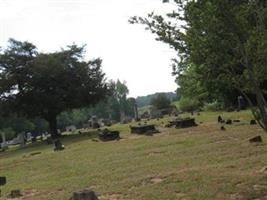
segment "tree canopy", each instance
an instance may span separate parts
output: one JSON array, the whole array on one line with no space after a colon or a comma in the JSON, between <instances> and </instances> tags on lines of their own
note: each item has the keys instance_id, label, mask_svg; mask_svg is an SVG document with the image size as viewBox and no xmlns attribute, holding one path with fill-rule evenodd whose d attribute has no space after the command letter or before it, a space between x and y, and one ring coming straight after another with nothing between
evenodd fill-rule
<instances>
[{"instance_id":1,"label":"tree canopy","mask_svg":"<svg viewBox=\"0 0 267 200\"><path fill-rule=\"evenodd\" d=\"M188 88L198 95L204 94L208 98L223 99L242 94L252 106L254 98L257 106L252 112L262 127L267 131L266 95L267 66L267 31L266 27L267 21L267 2L260 0L248 0L234 1L224 0L220 1L210 0L201 0L197 1L185 0L167 1L162 2L175 4L177 9L169 13L164 17L153 13L149 14L147 18L133 17L129 22L145 24L149 30L157 35L157 39L166 43L178 52L178 58L173 60L174 62L173 68L182 92ZM192 90L195 86L200 89Z\"/></svg>"},{"instance_id":2,"label":"tree canopy","mask_svg":"<svg viewBox=\"0 0 267 200\"><path fill-rule=\"evenodd\" d=\"M159 109L169 108L171 103L170 99L168 98L166 94L162 93L160 93L158 94L152 98L150 103L154 108Z\"/></svg>"},{"instance_id":3,"label":"tree canopy","mask_svg":"<svg viewBox=\"0 0 267 200\"><path fill-rule=\"evenodd\" d=\"M22 42L11 39L8 47L1 52L0 57L0 93L1 103L5 105L9 110L30 117L41 117L47 120L49 124L51 133L53 137L57 137L57 122L56 117L62 112L66 110L83 107L90 105L95 104L106 96L109 90L105 79L105 75L101 69L101 59L96 59L89 61L84 61L84 47L80 47L76 45L72 45L53 53L39 53L34 45L28 42Z\"/></svg>"}]
</instances>

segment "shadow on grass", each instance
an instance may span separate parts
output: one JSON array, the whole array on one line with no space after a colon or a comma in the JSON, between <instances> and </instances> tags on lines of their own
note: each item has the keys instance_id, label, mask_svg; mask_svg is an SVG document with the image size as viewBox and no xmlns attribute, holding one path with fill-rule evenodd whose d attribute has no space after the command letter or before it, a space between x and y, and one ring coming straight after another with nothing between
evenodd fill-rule
<instances>
[{"instance_id":1,"label":"shadow on grass","mask_svg":"<svg viewBox=\"0 0 267 200\"><path fill-rule=\"evenodd\" d=\"M12 145L7 151L1 152L0 153L0 158L8 157L10 156L14 156L22 154L27 154L38 151L42 152L49 148L52 150L54 149L54 144L47 144L46 140L42 141L38 141L34 143L29 143L24 146L16 145ZM96 130L89 130L91 131L81 132L81 134L78 132L71 133L73 134L62 135L60 139L61 141L65 146L71 144L87 140L92 140L98 138L98 131Z\"/></svg>"}]
</instances>

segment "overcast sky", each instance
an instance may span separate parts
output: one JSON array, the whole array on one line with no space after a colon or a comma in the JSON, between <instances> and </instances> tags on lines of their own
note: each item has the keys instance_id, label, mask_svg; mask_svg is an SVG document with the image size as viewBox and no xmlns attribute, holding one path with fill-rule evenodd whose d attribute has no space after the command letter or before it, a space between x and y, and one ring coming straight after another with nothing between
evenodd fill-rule
<instances>
[{"instance_id":1,"label":"overcast sky","mask_svg":"<svg viewBox=\"0 0 267 200\"><path fill-rule=\"evenodd\" d=\"M162 4L162 0L0 0L0 46L6 46L8 38L12 38L23 41L26 40L36 45L40 51L47 52L55 51L71 43L82 44L87 44L87 53L86 55L88 59L99 57L103 58L103 69L108 79L115 79L125 80L130 91L130 96L137 96L160 92L175 91L177 86L174 81L175 78L171 75L172 70L170 58L175 57L175 53L165 44L155 41L153 35L149 32L144 30L144 27L140 25L132 25L128 23L128 19L133 15L144 16L152 11L160 13L165 13L172 8L167 4Z\"/></svg>"}]
</instances>

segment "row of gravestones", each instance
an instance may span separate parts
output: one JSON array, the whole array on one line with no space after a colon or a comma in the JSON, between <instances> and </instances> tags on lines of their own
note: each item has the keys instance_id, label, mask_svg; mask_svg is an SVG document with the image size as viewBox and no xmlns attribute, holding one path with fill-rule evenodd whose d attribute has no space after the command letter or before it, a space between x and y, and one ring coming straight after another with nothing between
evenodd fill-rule
<instances>
[{"instance_id":1,"label":"row of gravestones","mask_svg":"<svg viewBox=\"0 0 267 200\"><path fill-rule=\"evenodd\" d=\"M236 123L241 121L236 119L234 120L229 119L225 120L219 115L217 120L219 124L220 123L231 124L234 122L236 122ZM250 125L256 125L257 124L256 120L251 120L250 123Z\"/></svg>"}]
</instances>

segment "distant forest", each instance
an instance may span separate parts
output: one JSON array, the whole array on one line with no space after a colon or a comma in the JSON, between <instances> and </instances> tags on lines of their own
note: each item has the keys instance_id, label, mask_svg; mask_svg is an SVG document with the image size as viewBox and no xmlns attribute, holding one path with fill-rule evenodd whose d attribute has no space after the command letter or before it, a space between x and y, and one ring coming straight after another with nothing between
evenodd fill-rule
<instances>
[{"instance_id":1,"label":"distant forest","mask_svg":"<svg viewBox=\"0 0 267 200\"><path fill-rule=\"evenodd\" d=\"M158 93L152 94L145 96L140 96L136 98L137 105L138 107L142 107L145 106L150 105L151 99L158 95L159 94L165 94L171 102L179 100L179 98L176 93L172 92L165 92L167 93L161 92L163 93Z\"/></svg>"}]
</instances>

